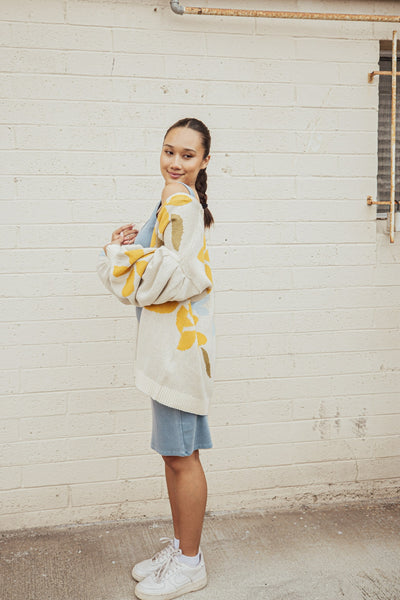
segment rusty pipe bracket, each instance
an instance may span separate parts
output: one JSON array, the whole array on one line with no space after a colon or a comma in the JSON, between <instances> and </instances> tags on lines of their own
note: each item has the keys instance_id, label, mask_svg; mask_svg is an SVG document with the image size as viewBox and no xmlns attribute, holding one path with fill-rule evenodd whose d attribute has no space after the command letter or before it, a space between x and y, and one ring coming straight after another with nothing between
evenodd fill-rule
<instances>
[{"instance_id":1,"label":"rusty pipe bracket","mask_svg":"<svg viewBox=\"0 0 400 600\"><path fill-rule=\"evenodd\" d=\"M392 75L392 72L390 71L373 71L369 73L368 74L368 82L371 83L372 83L374 76L379 75ZM400 76L400 72L396 72L396 76Z\"/></svg>"},{"instance_id":2,"label":"rusty pipe bracket","mask_svg":"<svg viewBox=\"0 0 400 600\"><path fill-rule=\"evenodd\" d=\"M372 196L368 195L370 196L367 196L367 204L370 205L386 205L390 206L392 202L388 201L373 201Z\"/></svg>"}]
</instances>

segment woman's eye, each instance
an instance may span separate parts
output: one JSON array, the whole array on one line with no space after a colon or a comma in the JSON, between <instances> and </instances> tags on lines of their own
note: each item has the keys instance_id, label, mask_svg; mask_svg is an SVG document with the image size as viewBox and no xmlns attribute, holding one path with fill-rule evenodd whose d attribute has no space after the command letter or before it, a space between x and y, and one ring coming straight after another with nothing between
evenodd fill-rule
<instances>
[{"instance_id":1,"label":"woman's eye","mask_svg":"<svg viewBox=\"0 0 400 600\"><path fill-rule=\"evenodd\" d=\"M192 155L184 155L184 157L188 159L192 158Z\"/></svg>"}]
</instances>

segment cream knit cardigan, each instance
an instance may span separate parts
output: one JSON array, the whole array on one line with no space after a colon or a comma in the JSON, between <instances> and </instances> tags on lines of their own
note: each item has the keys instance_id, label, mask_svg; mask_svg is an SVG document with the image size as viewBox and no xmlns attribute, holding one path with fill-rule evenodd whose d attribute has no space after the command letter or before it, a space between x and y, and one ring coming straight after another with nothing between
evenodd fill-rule
<instances>
[{"instance_id":1,"label":"cream knit cardigan","mask_svg":"<svg viewBox=\"0 0 400 600\"><path fill-rule=\"evenodd\" d=\"M211 272L204 230L203 208L198 200L185 193L174 193L160 208L149 248L145 248L138 244L128 245L111 244L107 246L107 254L99 257L97 271L102 283L123 303L144 307L140 320L137 339L135 369L135 382L137 387L162 404L189 412L201 415L207 414L213 385L215 354L214 304Z\"/></svg>"}]
</instances>

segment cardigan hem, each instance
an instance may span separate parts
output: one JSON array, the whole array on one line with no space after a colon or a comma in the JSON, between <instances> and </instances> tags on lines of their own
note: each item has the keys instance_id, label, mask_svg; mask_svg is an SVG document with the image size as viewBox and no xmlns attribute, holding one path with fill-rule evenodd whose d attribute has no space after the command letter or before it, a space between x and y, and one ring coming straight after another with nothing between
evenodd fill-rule
<instances>
[{"instance_id":1,"label":"cardigan hem","mask_svg":"<svg viewBox=\"0 0 400 600\"><path fill-rule=\"evenodd\" d=\"M158 383L147 376L141 371L137 370L135 374L135 383L137 388L147 394L152 398L160 403L172 408L199 415L208 415L208 402L199 399L193 396L167 387Z\"/></svg>"}]
</instances>

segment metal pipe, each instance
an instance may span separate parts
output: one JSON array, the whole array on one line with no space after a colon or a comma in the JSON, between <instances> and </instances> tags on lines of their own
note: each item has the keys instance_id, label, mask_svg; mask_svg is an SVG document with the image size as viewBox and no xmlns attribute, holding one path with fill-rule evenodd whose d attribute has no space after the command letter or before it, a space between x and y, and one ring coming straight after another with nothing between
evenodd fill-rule
<instances>
[{"instance_id":1,"label":"metal pipe","mask_svg":"<svg viewBox=\"0 0 400 600\"><path fill-rule=\"evenodd\" d=\"M223 16L255 17L262 18L301 19L326 20L355 21L390 22L400 22L400 15L382 15L327 13L316 13L296 12L237 9L210 8L204 7L185 7L180 4L179 0L170 0L171 9L177 14L195 14L200 15Z\"/></svg>"},{"instance_id":2,"label":"metal pipe","mask_svg":"<svg viewBox=\"0 0 400 600\"><path fill-rule=\"evenodd\" d=\"M371 83L375 75L392 75L392 71L373 71L368 74L368 82ZM400 72L397 72L397 76L400 76Z\"/></svg>"},{"instance_id":3,"label":"metal pipe","mask_svg":"<svg viewBox=\"0 0 400 600\"><path fill-rule=\"evenodd\" d=\"M391 204L390 201L372 201L372 197L370 196L368 196L367 199L367 204L370 205L389 205Z\"/></svg>"},{"instance_id":4,"label":"metal pipe","mask_svg":"<svg viewBox=\"0 0 400 600\"><path fill-rule=\"evenodd\" d=\"M390 197L390 242L394 243L395 215L395 165L396 143L396 85L397 63L397 31L393 31L392 48L392 96L391 98L392 102L391 125L391 171L390 178L391 176Z\"/></svg>"},{"instance_id":5,"label":"metal pipe","mask_svg":"<svg viewBox=\"0 0 400 600\"><path fill-rule=\"evenodd\" d=\"M179 0L170 0L170 5L173 12L180 15L184 14L185 10L186 9L182 6L180 4Z\"/></svg>"}]
</instances>

